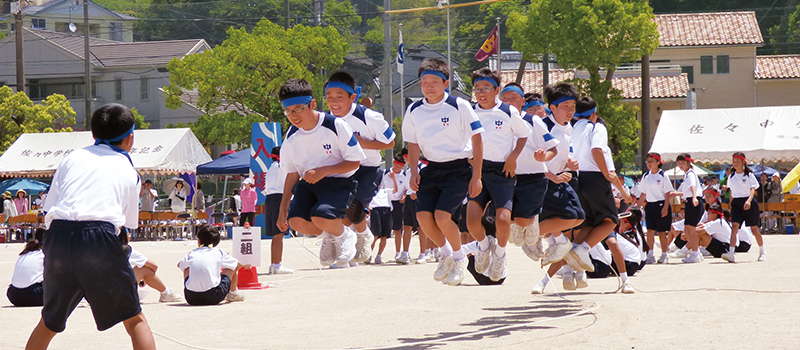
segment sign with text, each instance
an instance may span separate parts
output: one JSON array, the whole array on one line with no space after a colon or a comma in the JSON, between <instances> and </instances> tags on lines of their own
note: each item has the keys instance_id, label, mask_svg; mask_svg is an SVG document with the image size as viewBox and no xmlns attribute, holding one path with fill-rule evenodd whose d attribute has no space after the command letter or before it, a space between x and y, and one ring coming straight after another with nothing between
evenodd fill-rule
<instances>
[{"instance_id":1,"label":"sign with text","mask_svg":"<svg viewBox=\"0 0 800 350\"><path fill-rule=\"evenodd\" d=\"M233 241L232 254L242 265L250 265L254 267L260 267L261 257L261 228L254 226L247 229L240 227L233 227Z\"/></svg>"},{"instance_id":2,"label":"sign with text","mask_svg":"<svg viewBox=\"0 0 800 350\"><path fill-rule=\"evenodd\" d=\"M271 153L273 148L282 144L281 127L280 123L253 123L251 131L251 150L250 175L254 182L258 196L256 206L255 224L264 228L266 218L264 214L265 192L265 185L266 174L272 162ZM262 238L266 239L269 237L263 236Z\"/></svg>"}]
</instances>

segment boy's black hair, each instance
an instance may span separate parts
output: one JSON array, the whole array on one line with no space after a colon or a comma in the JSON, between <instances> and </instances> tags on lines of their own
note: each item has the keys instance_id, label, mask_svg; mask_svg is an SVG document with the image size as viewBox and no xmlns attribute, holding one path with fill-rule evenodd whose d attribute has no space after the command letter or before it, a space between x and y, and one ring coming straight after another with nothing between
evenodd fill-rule
<instances>
[{"instance_id":1,"label":"boy's black hair","mask_svg":"<svg viewBox=\"0 0 800 350\"><path fill-rule=\"evenodd\" d=\"M630 215L627 219L632 226L631 228L634 232L620 232L622 236L635 245L637 245L642 242L644 250L649 252L650 248L645 238L643 229L641 223L642 217L643 215L640 209L636 208L629 209Z\"/></svg>"},{"instance_id":2,"label":"boy's black hair","mask_svg":"<svg viewBox=\"0 0 800 350\"><path fill-rule=\"evenodd\" d=\"M449 67L445 61L440 59L435 58L431 58L424 61L420 66L418 70L418 77L422 78L421 77L421 73L426 70L430 70L437 71L445 75L448 79L450 78Z\"/></svg>"},{"instance_id":3,"label":"boy's black hair","mask_svg":"<svg viewBox=\"0 0 800 350\"><path fill-rule=\"evenodd\" d=\"M485 67L480 69L476 70L471 73L471 76L473 87L476 79L482 77L494 79L497 84L497 87L501 86L501 76L499 71L494 71Z\"/></svg>"},{"instance_id":4,"label":"boy's black hair","mask_svg":"<svg viewBox=\"0 0 800 350\"><path fill-rule=\"evenodd\" d=\"M326 86L330 82L338 82L343 83L349 86L354 89L356 88L355 80L352 75L344 71L336 71L329 77L325 84ZM347 94L350 95L352 94Z\"/></svg>"},{"instance_id":5,"label":"boy's black hair","mask_svg":"<svg viewBox=\"0 0 800 350\"><path fill-rule=\"evenodd\" d=\"M401 157L402 156L404 156L408 155L408 149L407 147L403 147L400 152Z\"/></svg>"},{"instance_id":6,"label":"boy's black hair","mask_svg":"<svg viewBox=\"0 0 800 350\"><path fill-rule=\"evenodd\" d=\"M748 176L752 171L748 166L746 161L743 161L743 170L745 175ZM745 154L742 152L736 152L732 155L735 156L740 156L746 158ZM766 173L762 173L762 175L764 174Z\"/></svg>"},{"instance_id":7,"label":"boy's black hair","mask_svg":"<svg viewBox=\"0 0 800 350\"><path fill-rule=\"evenodd\" d=\"M537 100L544 102L543 101L542 94L538 93L526 93L524 97L525 97L526 102L531 102Z\"/></svg>"},{"instance_id":8,"label":"boy's black hair","mask_svg":"<svg viewBox=\"0 0 800 350\"><path fill-rule=\"evenodd\" d=\"M402 154L400 153L396 153L394 156L394 160L400 163L405 164L406 164L405 160Z\"/></svg>"},{"instance_id":9,"label":"boy's black hair","mask_svg":"<svg viewBox=\"0 0 800 350\"><path fill-rule=\"evenodd\" d=\"M549 105L552 102L557 100L562 97L567 96L573 97L577 99L579 95L574 85L569 83L563 83L563 82L555 85L549 84L544 87L543 91Z\"/></svg>"},{"instance_id":10,"label":"boy's black hair","mask_svg":"<svg viewBox=\"0 0 800 350\"><path fill-rule=\"evenodd\" d=\"M576 109L576 113L582 113L590 110L597 107L596 103L591 97L587 96L582 96L577 99L575 107ZM578 116L578 118L589 118L588 116L584 117Z\"/></svg>"},{"instance_id":11,"label":"boy's black hair","mask_svg":"<svg viewBox=\"0 0 800 350\"><path fill-rule=\"evenodd\" d=\"M147 184L151 184L152 186L152 181L150 179L148 179L143 183Z\"/></svg>"},{"instance_id":12,"label":"boy's black hair","mask_svg":"<svg viewBox=\"0 0 800 350\"><path fill-rule=\"evenodd\" d=\"M208 246L215 247L219 244L220 240L220 234L218 229L212 226L206 225L202 225L199 229L197 234L197 238L201 246Z\"/></svg>"},{"instance_id":13,"label":"boy's black hair","mask_svg":"<svg viewBox=\"0 0 800 350\"><path fill-rule=\"evenodd\" d=\"M686 153L680 153L676 158L676 162L679 161L686 161L691 158L690 154Z\"/></svg>"},{"instance_id":14,"label":"boy's black hair","mask_svg":"<svg viewBox=\"0 0 800 350\"><path fill-rule=\"evenodd\" d=\"M202 186L200 182L199 181L196 185L196 187L198 190L203 188L202 187Z\"/></svg>"},{"instance_id":15,"label":"boy's black hair","mask_svg":"<svg viewBox=\"0 0 800 350\"><path fill-rule=\"evenodd\" d=\"M135 122L134 117L130 109L123 105L116 103L110 103L100 107L93 112L91 119L92 136L97 139L113 139L118 137L129 131ZM122 140L111 143L114 145L122 144Z\"/></svg>"},{"instance_id":16,"label":"boy's black hair","mask_svg":"<svg viewBox=\"0 0 800 350\"><path fill-rule=\"evenodd\" d=\"M301 96L309 96L313 95L313 89L310 83L304 79L291 79L282 85L279 90L279 99L282 101L291 98Z\"/></svg>"},{"instance_id":17,"label":"boy's black hair","mask_svg":"<svg viewBox=\"0 0 800 350\"><path fill-rule=\"evenodd\" d=\"M277 147L273 147L272 151L271 149L271 154L280 156L280 152L281 148L280 146L275 146Z\"/></svg>"},{"instance_id":18,"label":"boy's black hair","mask_svg":"<svg viewBox=\"0 0 800 350\"><path fill-rule=\"evenodd\" d=\"M34 251L40 250L43 248L41 244L42 238L47 229L41 228L37 228L34 234L34 236L31 240L27 242L23 250L19 255L23 255L29 252Z\"/></svg>"}]
</instances>

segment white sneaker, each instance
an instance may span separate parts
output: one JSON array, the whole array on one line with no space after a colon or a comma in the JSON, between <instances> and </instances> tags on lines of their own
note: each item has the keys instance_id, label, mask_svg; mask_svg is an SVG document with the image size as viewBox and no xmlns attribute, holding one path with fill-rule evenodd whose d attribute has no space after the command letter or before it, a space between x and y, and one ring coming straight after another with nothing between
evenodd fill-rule
<instances>
[{"instance_id":1,"label":"white sneaker","mask_svg":"<svg viewBox=\"0 0 800 350\"><path fill-rule=\"evenodd\" d=\"M538 215L535 216L532 224L524 228L525 239L525 243L530 245L534 245L541 240L540 232L539 227Z\"/></svg>"},{"instance_id":2,"label":"white sneaker","mask_svg":"<svg viewBox=\"0 0 800 350\"><path fill-rule=\"evenodd\" d=\"M487 250L480 249L480 244L478 245L478 249L475 254L475 269L478 274L482 274L482 273L486 272L489 267L490 262L491 254L494 248L493 241L487 237L488 243L489 241L489 246Z\"/></svg>"},{"instance_id":3,"label":"white sneaker","mask_svg":"<svg viewBox=\"0 0 800 350\"><path fill-rule=\"evenodd\" d=\"M733 251L730 251L723 253L721 256L722 259L730 263L735 263L735 255Z\"/></svg>"},{"instance_id":4,"label":"white sneaker","mask_svg":"<svg viewBox=\"0 0 800 350\"><path fill-rule=\"evenodd\" d=\"M647 258L645 262L647 264L655 264L656 262L656 260L653 254L648 254Z\"/></svg>"},{"instance_id":5,"label":"white sneaker","mask_svg":"<svg viewBox=\"0 0 800 350\"><path fill-rule=\"evenodd\" d=\"M703 257L709 257L713 255L709 252L707 250L705 247L699 247L699 251Z\"/></svg>"},{"instance_id":6,"label":"white sneaker","mask_svg":"<svg viewBox=\"0 0 800 350\"><path fill-rule=\"evenodd\" d=\"M340 239L335 239L337 256L336 261L340 263L346 263L352 260L356 253L356 245L357 237L356 233L349 228L345 227L343 233L339 238Z\"/></svg>"},{"instance_id":7,"label":"white sneaker","mask_svg":"<svg viewBox=\"0 0 800 350\"><path fill-rule=\"evenodd\" d=\"M557 243L553 245L548 246L543 259L541 265L544 266L557 262L561 260L569 253L572 248L571 242L567 241L566 243L560 244Z\"/></svg>"},{"instance_id":8,"label":"white sneaker","mask_svg":"<svg viewBox=\"0 0 800 350\"><path fill-rule=\"evenodd\" d=\"M415 259L415 264L425 264L426 262L426 255L423 253L422 252L416 260Z\"/></svg>"},{"instance_id":9,"label":"white sneaker","mask_svg":"<svg viewBox=\"0 0 800 350\"><path fill-rule=\"evenodd\" d=\"M535 285L531 291L531 294L544 294L544 290L546 286L541 280L536 286Z\"/></svg>"},{"instance_id":10,"label":"white sneaker","mask_svg":"<svg viewBox=\"0 0 800 350\"><path fill-rule=\"evenodd\" d=\"M171 290L170 293L165 294L161 293L159 298L159 302L180 302L183 300L181 296L174 290Z\"/></svg>"},{"instance_id":11,"label":"white sneaker","mask_svg":"<svg viewBox=\"0 0 800 350\"><path fill-rule=\"evenodd\" d=\"M360 264L353 261L349 261L348 263L350 267L358 267L359 265Z\"/></svg>"},{"instance_id":12,"label":"white sneaker","mask_svg":"<svg viewBox=\"0 0 800 350\"><path fill-rule=\"evenodd\" d=\"M507 253L502 256L503 257L498 257L493 250L492 253L492 260L489 267L488 271L488 275L491 280L495 282L500 281L503 277L503 273L505 269L506 265L506 259Z\"/></svg>"},{"instance_id":13,"label":"white sneaker","mask_svg":"<svg viewBox=\"0 0 800 350\"><path fill-rule=\"evenodd\" d=\"M766 251L762 249L760 252L757 260L760 261L766 261L767 259L767 255Z\"/></svg>"},{"instance_id":14,"label":"white sneaker","mask_svg":"<svg viewBox=\"0 0 800 350\"><path fill-rule=\"evenodd\" d=\"M534 245L529 245L526 243L523 244L522 247L523 252L531 259L535 261L540 261L545 254L542 247L541 240Z\"/></svg>"},{"instance_id":15,"label":"white sneaker","mask_svg":"<svg viewBox=\"0 0 800 350\"><path fill-rule=\"evenodd\" d=\"M574 274L576 288L580 289L589 287L588 286L588 284L586 280L586 276L585 271L581 271L581 272L576 271Z\"/></svg>"},{"instance_id":16,"label":"white sneaker","mask_svg":"<svg viewBox=\"0 0 800 350\"><path fill-rule=\"evenodd\" d=\"M402 252L396 252L395 257L394 259L396 260L400 257L401 253Z\"/></svg>"},{"instance_id":17,"label":"white sneaker","mask_svg":"<svg viewBox=\"0 0 800 350\"><path fill-rule=\"evenodd\" d=\"M621 290L621 292L624 294L634 294L635 292L634 288L632 286L629 281L627 281L622 285Z\"/></svg>"},{"instance_id":18,"label":"white sneaker","mask_svg":"<svg viewBox=\"0 0 800 350\"><path fill-rule=\"evenodd\" d=\"M668 251L669 253L673 253L679 250L679 248L674 244L676 243L670 243L670 245L668 247Z\"/></svg>"},{"instance_id":19,"label":"white sneaker","mask_svg":"<svg viewBox=\"0 0 800 350\"><path fill-rule=\"evenodd\" d=\"M426 252L425 259L427 263L429 263L438 262L438 258L436 258L434 253L432 252Z\"/></svg>"},{"instance_id":20,"label":"white sneaker","mask_svg":"<svg viewBox=\"0 0 800 350\"><path fill-rule=\"evenodd\" d=\"M663 253L660 257L657 262L659 264L663 264L668 263L669 259L669 258L668 254L664 253Z\"/></svg>"},{"instance_id":21,"label":"white sneaker","mask_svg":"<svg viewBox=\"0 0 800 350\"><path fill-rule=\"evenodd\" d=\"M684 250L685 249L681 249L669 254L669 257L672 258L685 258L689 256L690 254L689 250L688 249Z\"/></svg>"},{"instance_id":22,"label":"white sneaker","mask_svg":"<svg viewBox=\"0 0 800 350\"><path fill-rule=\"evenodd\" d=\"M355 233L357 237L356 244L356 252L353 261L361 263L367 260L371 255L372 251L371 246L374 236L369 228L362 234Z\"/></svg>"},{"instance_id":23,"label":"white sneaker","mask_svg":"<svg viewBox=\"0 0 800 350\"><path fill-rule=\"evenodd\" d=\"M396 263L406 265L410 263L410 259L407 252L403 252L396 260Z\"/></svg>"},{"instance_id":24,"label":"white sneaker","mask_svg":"<svg viewBox=\"0 0 800 350\"><path fill-rule=\"evenodd\" d=\"M276 268L274 266L270 266L270 274L276 274L274 275L281 274L292 274L294 271L282 265L281 265Z\"/></svg>"},{"instance_id":25,"label":"white sneaker","mask_svg":"<svg viewBox=\"0 0 800 350\"><path fill-rule=\"evenodd\" d=\"M452 256L447 256L449 257L442 258L439 263L434 273L434 279L437 281L443 281L447 278L449 274L453 264L453 260Z\"/></svg>"},{"instance_id":26,"label":"white sneaker","mask_svg":"<svg viewBox=\"0 0 800 350\"><path fill-rule=\"evenodd\" d=\"M565 274L562 276L563 282L562 280L563 289L566 290L577 290L575 281L574 274L570 273L571 274Z\"/></svg>"},{"instance_id":27,"label":"white sneaker","mask_svg":"<svg viewBox=\"0 0 800 350\"><path fill-rule=\"evenodd\" d=\"M383 263L381 255L376 255L374 259L374 264L379 265L383 265Z\"/></svg>"},{"instance_id":28,"label":"white sneaker","mask_svg":"<svg viewBox=\"0 0 800 350\"><path fill-rule=\"evenodd\" d=\"M576 270L583 270L591 272L595 271L594 270L594 266L592 262L587 249L581 245L575 245L572 249L567 255L572 257L572 260L578 265L572 267Z\"/></svg>"},{"instance_id":29,"label":"white sneaker","mask_svg":"<svg viewBox=\"0 0 800 350\"><path fill-rule=\"evenodd\" d=\"M349 262L341 263L335 262L328 267L331 269L340 269L349 268L350 266Z\"/></svg>"},{"instance_id":30,"label":"white sneaker","mask_svg":"<svg viewBox=\"0 0 800 350\"><path fill-rule=\"evenodd\" d=\"M334 237L327 232L323 232L321 236L322 240L319 257L321 265L326 266L333 264L336 260L336 245Z\"/></svg>"},{"instance_id":31,"label":"white sneaker","mask_svg":"<svg viewBox=\"0 0 800 350\"><path fill-rule=\"evenodd\" d=\"M699 252L692 252L689 256L683 259L682 258L682 262L687 263L698 263L702 261L702 257Z\"/></svg>"},{"instance_id":32,"label":"white sneaker","mask_svg":"<svg viewBox=\"0 0 800 350\"><path fill-rule=\"evenodd\" d=\"M244 301L245 300L245 296L241 291L237 290L235 291L231 291L227 294L225 299L230 302L240 301Z\"/></svg>"},{"instance_id":33,"label":"white sneaker","mask_svg":"<svg viewBox=\"0 0 800 350\"><path fill-rule=\"evenodd\" d=\"M525 241L525 237L526 239L524 228L515 223L511 223L510 228L510 237L509 241L513 243L513 244L517 246L521 246Z\"/></svg>"},{"instance_id":34,"label":"white sneaker","mask_svg":"<svg viewBox=\"0 0 800 350\"><path fill-rule=\"evenodd\" d=\"M467 271L466 272L466 268L469 260L465 258L460 261L453 262L451 270L447 276L446 283L451 286L456 286L460 284L463 280Z\"/></svg>"}]
</instances>

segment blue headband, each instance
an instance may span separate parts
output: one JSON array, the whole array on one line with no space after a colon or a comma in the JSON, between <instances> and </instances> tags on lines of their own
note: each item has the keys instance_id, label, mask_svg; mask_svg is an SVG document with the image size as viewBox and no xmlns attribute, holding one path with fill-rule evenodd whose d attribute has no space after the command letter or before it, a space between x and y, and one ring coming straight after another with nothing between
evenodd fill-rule
<instances>
[{"instance_id":1,"label":"blue headband","mask_svg":"<svg viewBox=\"0 0 800 350\"><path fill-rule=\"evenodd\" d=\"M549 108L545 107L545 111L547 115L551 115L553 114L551 110Z\"/></svg>"},{"instance_id":2,"label":"blue headband","mask_svg":"<svg viewBox=\"0 0 800 350\"><path fill-rule=\"evenodd\" d=\"M524 104L522 108L523 110L523 111L535 106L544 106L544 103L540 100L534 100Z\"/></svg>"},{"instance_id":3,"label":"blue headband","mask_svg":"<svg viewBox=\"0 0 800 350\"><path fill-rule=\"evenodd\" d=\"M495 87L499 86L498 85L497 81L494 79L490 77L477 77L473 82L473 87L477 82L482 81L486 81L490 83Z\"/></svg>"},{"instance_id":4,"label":"blue headband","mask_svg":"<svg viewBox=\"0 0 800 350\"><path fill-rule=\"evenodd\" d=\"M425 70L421 73L420 74L420 79L426 75L434 75L441 78L443 81L447 81L449 79L443 73L438 71L432 70Z\"/></svg>"},{"instance_id":5,"label":"blue headband","mask_svg":"<svg viewBox=\"0 0 800 350\"><path fill-rule=\"evenodd\" d=\"M347 84L340 82L328 82L325 86L325 93L330 88L338 88L343 90L351 95L354 94L356 95L356 103L360 99L362 90L361 86L356 86L355 90Z\"/></svg>"},{"instance_id":6,"label":"blue headband","mask_svg":"<svg viewBox=\"0 0 800 350\"><path fill-rule=\"evenodd\" d=\"M289 106L298 105L305 105L310 103L313 99L313 97L311 96L305 95L307 96L298 96L286 99L281 101L282 105L284 109L288 108Z\"/></svg>"},{"instance_id":7,"label":"blue headband","mask_svg":"<svg viewBox=\"0 0 800 350\"><path fill-rule=\"evenodd\" d=\"M576 100L576 98L571 96L563 96L559 98L552 102L549 103L552 105L558 105L564 102L571 100Z\"/></svg>"},{"instance_id":8,"label":"blue headband","mask_svg":"<svg viewBox=\"0 0 800 350\"><path fill-rule=\"evenodd\" d=\"M506 92L508 91L517 93L522 97L524 98L524 93L521 89L517 87L512 85L513 86L507 86L501 91L501 95Z\"/></svg>"},{"instance_id":9,"label":"blue headband","mask_svg":"<svg viewBox=\"0 0 800 350\"><path fill-rule=\"evenodd\" d=\"M94 145L105 144L115 151L124 155L128 158L133 166L132 160L129 155L128 152L121 148L110 144L110 143L121 141L128 137L133 133L135 128L135 123L128 131L117 137L110 139L96 139Z\"/></svg>"},{"instance_id":10,"label":"blue headband","mask_svg":"<svg viewBox=\"0 0 800 350\"><path fill-rule=\"evenodd\" d=\"M581 118L587 118L589 117L597 111L597 107L596 107L589 110L579 113L575 113L575 116Z\"/></svg>"}]
</instances>

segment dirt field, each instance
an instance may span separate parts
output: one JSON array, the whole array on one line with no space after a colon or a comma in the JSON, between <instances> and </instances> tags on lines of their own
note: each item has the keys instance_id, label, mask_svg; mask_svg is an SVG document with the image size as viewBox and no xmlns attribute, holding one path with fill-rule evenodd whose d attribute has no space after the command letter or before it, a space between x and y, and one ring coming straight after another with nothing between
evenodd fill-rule
<instances>
[{"instance_id":1,"label":"dirt field","mask_svg":"<svg viewBox=\"0 0 800 350\"><path fill-rule=\"evenodd\" d=\"M611 294L618 288L618 278L589 280L589 288L564 293L560 279L554 278L543 295L530 295L530 290L545 273L516 247L509 248L509 276L503 286L478 286L470 275L460 287L450 287L432 280L435 264L402 266L393 264L394 246L390 241L383 258L391 263L336 270L317 268L318 259L302 247L317 253L316 240L298 238L286 239L284 264L296 271L293 275L268 276L269 240L262 243L261 282L272 285L265 290L245 291L247 301L208 307L194 307L181 303L161 304L154 289L141 303L159 349L344 349L367 348L431 349L750 349L800 349L800 336L797 331L800 319L800 263L795 259L800 245L799 235L771 235L765 237L769 261L757 262L757 247L744 254L737 254L737 265L712 258L698 264L649 265L630 279L637 291L636 295ZM66 331L53 339L50 349L130 349L130 341L121 324L105 332L97 332L89 307L78 307L69 319ZM0 349L21 349L39 319L41 308L14 308L4 296L0 300ZM182 274L175 264L197 244L193 242L133 242L133 247L161 266L157 273L170 288L182 290ZM0 244L0 281L9 284L14 264L22 244ZM220 247L229 252L232 241L225 240ZM415 241L410 254L414 257L419 253Z\"/></svg>"}]
</instances>

